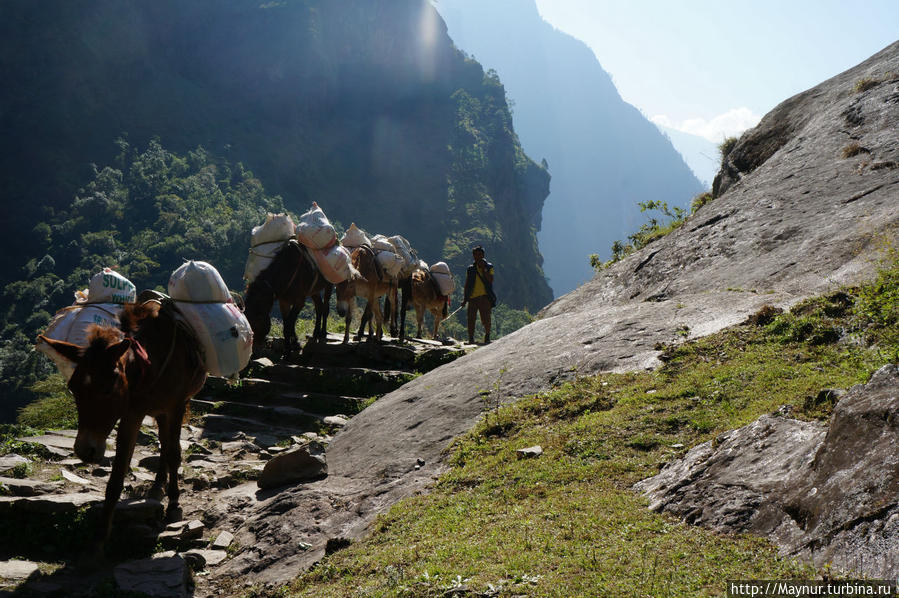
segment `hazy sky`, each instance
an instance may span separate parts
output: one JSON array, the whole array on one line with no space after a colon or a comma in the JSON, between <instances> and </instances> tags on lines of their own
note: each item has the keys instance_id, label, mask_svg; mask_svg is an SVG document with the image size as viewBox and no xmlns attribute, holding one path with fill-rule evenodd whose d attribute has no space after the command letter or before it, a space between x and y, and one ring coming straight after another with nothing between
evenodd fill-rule
<instances>
[{"instance_id":1,"label":"hazy sky","mask_svg":"<svg viewBox=\"0 0 899 598\"><path fill-rule=\"evenodd\" d=\"M778 103L853 66L899 39L899 0L753 0L746 2L723 0L536 0L540 13L547 22L590 45L604 69L610 73L621 96L655 122L718 142L753 125Z\"/></svg>"}]
</instances>

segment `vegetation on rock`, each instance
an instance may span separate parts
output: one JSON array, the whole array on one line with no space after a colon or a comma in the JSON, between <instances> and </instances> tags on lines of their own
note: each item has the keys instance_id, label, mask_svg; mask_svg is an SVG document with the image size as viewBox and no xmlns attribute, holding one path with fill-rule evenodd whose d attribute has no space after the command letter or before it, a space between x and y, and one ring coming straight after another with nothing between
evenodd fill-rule
<instances>
[{"instance_id":1,"label":"vegetation on rock","mask_svg":"<svg viewBox=\"0 0 899 598\"><path fill-rule=\"evenodd\" d=\"M501 277L504 298L513 308L539 309L551 299L537 248L536 233L550 180L545 169L525 156L514 132L504 87L496 76L455 48L434 8L426 0L328 2L321 0L254 3L241 0L137 3L100 0L89 6L58 0L40 6L21 0L5 2L0 44L5 76L0 96L0 113L6 149L0 162L8 218L0 231L0 286L20 279L18 256L35 257L32 267L44 271L52 266L44 258L47 213L68 210L74 191L97 177L88 164L111 164L119 151L109 141L128 131L131 145L143 147L156 137L173 153L183 157L199 145L232 164L243 163L296 214L316 199L333 221L354 222L373 233L404 234L427 262L447 261L456 272L465 272L472 243L484 244ZM92 211L84 220L113 217L113 222L91 221L78 241L99 255L109 248L108 232L123 221L94 199L86 198ZM148 263L128 265L134 271L150 273L155 258L147 253ZM165 219L154 233L162 245L170 229Z\"/></svg>"},{"instance_id":2,"label":"vegetation on rock","mask_svg":"<svg viewBox=\"0 0 899 598\"><path fill-rule=\"evenodd\" d=\"M586 377L489 412L472 432L454 443L451 470L440 479L433 493L406 500L378 519L373 535L328 558L280 592L292 596L339 596L363 590L378 595L435 595L463 587L487 595L613 595L636 592L649 595L715 595L722 592L725 579L750 577L770 579L812 578L819 574L806 565L778 557L776 549L764 539L750 536L723 536L647 510L644 500L630 489L635 482L656 473L659 463L680 457L691 447L787 405L798 418L825 418L833 404L816 400L822 389L844 388L864 381L883 364L899 360L899 318L896 295L899 290L899 259L893 254L875 282L801 303L785 314L768 313L749 323L663 350L664 367L656 371ZM544 453L536 459L518 459L517 449L540 444Z\"/></svg>"},{"instance_id":3,"label":"vegetation on rock","mask_svg":"<svg viewBox=\"0 0 899 598\"><path fill-rule=\"evenodd\" d=\"M199 148L183 156L172 153L153 140L142 151L119 139L120 152L113 166L95 169L93 179L80 191L67 209L48 212L48 220L35 226L35 233L40 235L37 256L24 263L22 279L7 284L3 291L3 309L0 313L0 383L7 396L5 417L10 418L9 408L24 404L37 393L49 393L47 385L29 388L56 370L49 360L32 349L35 336L45 327L54 311L73 303L75 291L86 287L91 276L105 267L112 267L127 277L140 289L153 288L165 291L170 273L188 258L212 262L230 287L240 290L251 228L263 220L266 211L284 211L281 198L268 196L257 178L240 164L231 165Z\"/></svg>"}]
</instances>

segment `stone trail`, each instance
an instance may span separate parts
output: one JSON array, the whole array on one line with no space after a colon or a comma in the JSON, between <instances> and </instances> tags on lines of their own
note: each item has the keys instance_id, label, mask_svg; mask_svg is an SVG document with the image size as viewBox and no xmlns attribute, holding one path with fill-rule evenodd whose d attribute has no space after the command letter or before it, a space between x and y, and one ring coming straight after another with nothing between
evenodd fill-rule
<instances>
[{"instance_id":1,"label":"stone trail","mask_svg":"<svg viewBox=\"0 0 899 598\"><path fill-rule=\"evenodd\" d=\"M254 359L238 384L230 387L223 379L210 378L203 390L191 401L191 422L182 428L181 520L163 522L163 502L142 498L151 485L159 459L155 422L148 417L142 427L123 495L116 512L114 533L124 535L131 547L144 547L143 556L91 573L74 565L76 555L10 541L0 548L0 592L18 586L36 595L89 595L93 587L112 577L117 588L145 592L151 595L201 595L214 590L191 586L209 584L209 574L226 562L237 547L233 534L246 520L250 505L278 493L281 486L319 477L328 471L323 453L334 432L382 394L394 390L423 371L464 354L464 346L417 341L400 345L393 342L340 344L342 337L331 336L326 344L309 344L301 356L288 362L277 362L278 343L270 343L268 356ZM115 431L109 441L106 457L100 466L86 466L73 456L75 430L57 430L19 440L40 445L47 459L32 459L13 454L0 456L0 518L26 528L39 528L48 515L73 518L83 506L95 511L100 507L114 452ZM191 580L190 569L204 572ZM170 552L152 554L156 546ZM52 538L53 528L41 531ZM22 469L27 468L28 478L21 478Z\"/></svg>"}]
</instances>

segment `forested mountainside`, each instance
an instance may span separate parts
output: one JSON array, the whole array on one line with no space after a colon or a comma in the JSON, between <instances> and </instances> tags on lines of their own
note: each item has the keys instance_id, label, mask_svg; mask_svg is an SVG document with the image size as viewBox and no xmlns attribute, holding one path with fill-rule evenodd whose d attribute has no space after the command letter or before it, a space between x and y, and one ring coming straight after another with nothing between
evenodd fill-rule
<instances>
[{"instance_id":1,"label":"forested mountainside","mask_svg":"<svg viewBox=\"0 0 899 598\"><path fill-rule=\"evenodd\" d=\"M253 171L269 192L281 195L287 208L299 213L317 200L331 218L347 225L352 221L372 231L406 235L427 261L447 260L457 271L470 260L469 243L483 243L501 275L502 298L517 307L540 308L551 299L535 237L550 175L523 154L515 134L501 81L453 47L441 19L426 0L393 0L389 2L304 0L269 2L245 0L166 0L150 2L107 0L3 0L0 27L0 122L4 151L0 153L0 177L5 214L1 223L3 283L21 277L22 256L41 256L45 248L31 229L71 203L76 191L93 177L92 164L109 165L119 151L114 141L125 133L133 147L144 147L153 136L178 155L202 145L208 152Z\"/></svg>"},{"instance_id":2,"label":"forested mountainside","mask_svg":"<svg viewBox=\"0 0 899 598\"><path fill-rule=\"evenodd\" d=\"M27 396L23 388L49 371L49 364L29 352L36 333L103 266L115 266L140 288L165 287L169 274L186 259L204 259L219 268L231 288L239 290L251 227L262 222L266 211L303 212L316 200L339 226L354 222L372 232L405 235L428 263L445 259L460 279L470 258L469 245L483 243L497 270L500 301L536 311L553 297L541 270L536 234L550 179L548 172L525 156L516 138L501 81L454 48L437 13L426 0L261 2L244 0L131 1L97 0L0 0L0 132L0 200L0 278L4 304L0 314L0 378L7 412Z\"/></svg>"},{"instance_id":3,"label":"forested mountainside","mask_svg":"<svg viewBox=\"0 0 899 598\"><path fill-rule=\"evenodd\" d=\"M435 5L447 22L449 34L459 48L499 74L514 105L515 126L525 151L536 160L545 159L553 176L551 194L545 204L539 242L545 260L544 269L557 297L593 277L587 255L596 253L607 260L612 244L638 229L645 220L636 203L663 200L670 206L688 207L693 196L705 190L668 139L635 108L622 100L610 78L586 44L556 29L541 18L534 0L441 0Z\"/></svg>"}]
</instances>

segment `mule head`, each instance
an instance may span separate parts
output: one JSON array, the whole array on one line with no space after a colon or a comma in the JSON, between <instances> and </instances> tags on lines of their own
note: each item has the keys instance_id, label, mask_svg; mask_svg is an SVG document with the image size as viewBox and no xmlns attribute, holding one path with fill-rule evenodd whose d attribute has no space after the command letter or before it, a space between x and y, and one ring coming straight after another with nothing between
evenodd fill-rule
<instances>
[{"instance_id":1,"label":"mule head","mask_svg":"<svg viewBox=\"0 0 899 598\"><path fill-rule=\"evenodd\" d=\"M65 357L75 362L76 366L67 386L74 396L78 415L78 430L74 447L76 455L82 460L89 463L100 462L105 454L106 439L123 413L127 402L128 384L126 369L128 361L126 354L131 347L131 339L119 339L119 333L113 329L101 328L92 333L88 347L80 347L73 344L44 337L39 338Z\"/></svg>"},{"instance_id":2,"label":"mule head","mask_svg":"<svg viewBox=\"0 0 899 598\"><path fill-rule=\"evenodd\" d=\"M351 301L355 301L356 291L356 285L357 277L352 276L347 280L339 283L335 285L336 295L336 309L339 316L344 317L346 316ZM359 274L354 268L353 273Z\"/></svg>"}]
</instances>

